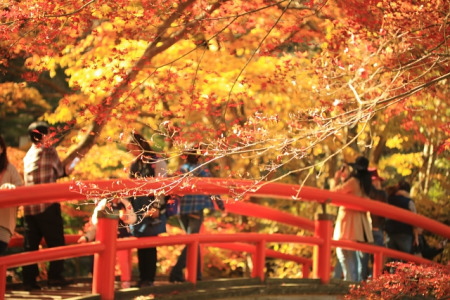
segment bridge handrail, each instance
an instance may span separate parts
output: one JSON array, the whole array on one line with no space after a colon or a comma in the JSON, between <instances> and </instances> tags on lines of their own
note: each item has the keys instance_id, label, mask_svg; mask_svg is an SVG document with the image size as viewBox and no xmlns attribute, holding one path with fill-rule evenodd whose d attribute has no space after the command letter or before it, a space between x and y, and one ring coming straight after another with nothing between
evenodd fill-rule
<instances>
[{"instance_id":1,"label":"bridge handrail","mask_svg":"<svg viewBox=\"0 0 450 300\"><path fill-rule=\"evenodd\" d=\"M293 235L277 234L241 233L227 234L204 234L176 235L141 238L130 237L118 239L117 244L117 250L124 250L138 248L165 246L184 244L198 237L200 243L203 243L208 246L219 247L218 243L222 244L231 244L236 245L243 241L250 243L255 243L264 237L266 242L283 242L300 243L308 245L319 245L323 243L321 239L314 237L309 237ZM61 255L58 259L70 258L79 256L92 255L104 249L97 241L81 244L74 244L81 235L65 235L66 241L69 245L62 247L46 248L32 253L51 253ZM354 250L358 250L373 254L380 253L388 257L393 257L418 263L434 263L434 262L421 257L387 248L369 244L343 240L332 240L331 242L334 247L339 247ZM9 268L21 266L36 261L36 256L27 254L31 254L31 252L25 252L4 256L0 256L0 265L5 264ZM9 246L14 247L22 245L23 238L15 238ZM304 264L310 264L311 260L300 257L296 257L295 261ZM232 248L237 249L238 247L227 245L223 248ZM46 256L41 261L48 261L50 257ZM246 243L244 248L251 250ZM61 250L70 246L70 250ZM88 245L90 247L82 247Z\"/></svg>"},{"instance_id":2,"label":"bridge handrail","mask_svg":"<svg viewBox=\"0 0 450 300\"><path fill-rule=\"evenodd\" d=\"M392 219L401 221L424 229L450 239L450 227L421 215L381 202L346 194L311 187L280 183L257 182L250 180L214 178L188 178L181 181L176 178L152 178L143 180L122 179L66 182L55 184L42 184L33 186L21 187L11 190L1 190L0 207L49 202L61 202L71 200L91 199L111 196L127 197L159 191L182 194L196 194L200 193L211 194L225 194L238 196L244 193L250 195L289 199L296 201L315 201L321 203L329 203L336 206L342 206L352 209L366 211Z\"/></svg>"},{"instance_id":3,"label":"bridge handrail","mask_svg":"<svg viewBox=\"0 0 450 300\"><path fill-rule=\"evenodd\" d=\"M68 183L44 184L0 191L0 207L15 206L26 204L111 197L124 197L161 192L183 194L227 194L237 198L244 193L251 195L290 199L294 201L313 201L335 205L341 205L352 209L370 212L415 225L449 238L450 234L450 227L438 222L402 209L379 202L344 194L308 187L276 183L258 183L248 180L238 180L215 178L191 178L181 181L172 178L166 179L157 178L150 180L115 180L81 181ZM381 247L348 241L331 241L332 229L332 221L329 215L323 215L314 221L294 216L278 211L272 219L310 230L314 229L314 237L279 235L275 234L265 235L251 233L243 234L216 234L208 236L197 235L131 239L116 239L117 221L100 218L97 235L100 245L95 252L96 261L102 261L94 264L94 274L100 265L110 267L114 265L115 250L157 245L179 243L186 244L188 248L188 280L195 283L196 263L197 258L195 251L200 243L230 243L244 240L255 245L254 252L254 273L256 277L264 278L264 259L267 253L266 242L298 242L314 246L315 256L313 263L314 276L327 283L329 277L331 245L374 253L374 276L380 274L384 255L405 259L419 263L430 263L430 261L404 253ZM71 250L81 251L85 245L73 245L7 256L9 260L17 255L23 261L30 259L36 263L36 253L44 255L44 260L67 258ZM102 295L102 299L112 299L111 293L114 289L111 280L107 280L108 287L100 277L93 280L93 292L97 291ZM265 217L273 213L272 209L254 205L250 211L253 216ZM229 210L241 213L252 203L237 202L225 204ZM3 271L8 264L6 260L0 257L0 299L6 283ZM82 256L90 254L84 251ZM114 273L110 269L108 274ZM57 248L68 248L62 250Z\"/></svg>"},{"instance_id":4,"label":"bridge handrail","mask_svg":"<svg viewBox=\"0 0 450 300\"><path fill-rule=\"evenodd\" d=\"M181 244L191 245L204 244L208 246L219 247L224 243L224 248L250 252L255 255L258 255L258 246L253 246L243 243L236 244L235 241L245 241L246 243L260 245L260 248L264 249L263 257L270 256L287 259L291 259L290 255L278 255L280 254L265 248L267 243L276 242L280 242L299 243L314 246L320 245L324 242L321 238L292 235L280 234L240 233L232 234L197 234L147 237L137 238L133 237L117 239L116 244L116 250L129 250L135 248L141 248L176 245ZM48 261L58 259L64 259L101 253L106 248L105 244L97 241L81 244L75 244L59 247L47 248L40 250L9 255L0 257L0 293L4 295L4 291L6 282L5 275L8 268L16 267L38 262ZM382 261L383 256L390 256L419 263L435 263L426 259L416 256L383 247L350 241L338 241L332 240L331 243L334 247L342 247L347 249L358 250L374 254L376 260ZM303 258L297 258L295 261L303 264L303 275L307 277L311 266L311 260ZM381 272L381 264L374 263L374 277L378 276ZM262 278L265 274L254 274L254 277L258 277ZM79 236L73 234L70 239L73 241Z\"/></svg>"}]
</instances>

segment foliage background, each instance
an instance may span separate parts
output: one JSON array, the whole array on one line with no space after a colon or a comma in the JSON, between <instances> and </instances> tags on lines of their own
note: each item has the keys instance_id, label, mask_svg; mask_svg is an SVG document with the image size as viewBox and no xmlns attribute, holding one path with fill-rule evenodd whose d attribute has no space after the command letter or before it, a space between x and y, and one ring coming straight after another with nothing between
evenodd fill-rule
<instances>
[{"instance_id":1,"label":"foliage background","mask_svg":"<svg viewBox=\"0 0 450 300\"><path fill-rule=\"evenodd\" d=\"M179 166L184 148L201 143L204 157L215 176L286 182L325 188L331 188L334 173L344 161L352 161L357 155L366 155L385 179L384 186L391 186L404 177L413 184L413 197L420 213L444 223L449 224L449 103L449 2L440 0L396 1L316 1L207 1L195 0L173 1L120 0L82 1L4 0L0 7L0 130L10 146L9 155L12 163L21 169L23 155L29 146L26 136L27 125L38 118L48 121L59 138L58 151L66 164L76 156L83 158L68 181L104 178L126 178L132 157L124 148L130 131L139 131L150 140L154 149L168 158L169 168L174 174ZM217 215L207 223L206 230L249 231L312 234L299 229L245 217ZM234 275L248 272L247 258L239 253L226 254L210 248L204 260L218 271ZM64 205L67 232L78 233L93 207L84 202ZM316 204L268 199L247 199L312 219L317 210ZM299 276L298 266L275 261L268 264L268 273L279 276ZM302 246L272 245L282 252L310 257L310 249ZM435 245L442 238L429 233L430 242ZM169 257L174 249L169 249L159 257ZM448 261L449 251L445 249L443 261ZM162 274L169 268L161 261Z\"/></svg>"}]
</instances>

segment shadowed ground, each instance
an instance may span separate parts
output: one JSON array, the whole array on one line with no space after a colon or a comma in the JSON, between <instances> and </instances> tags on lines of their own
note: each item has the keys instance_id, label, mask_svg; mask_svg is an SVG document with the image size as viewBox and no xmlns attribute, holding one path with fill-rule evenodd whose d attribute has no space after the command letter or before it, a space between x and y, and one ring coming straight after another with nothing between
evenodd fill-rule
<instances>
[{"instance_id":1,"label":"shadowed ground","mask_svg":"<svg viewBox=\"0 0 450 300\"><path fill-rule=\"evenodd\" d=\"M209 299L220 300L281 300L308 299L327 300L342 299L348 290L348 284L341 281L332 281L330 284L322 285L319 280L311 279L268 279L262 284L259 279L244 278L246 279L217 279L198 282L196 286L190 283L181 283L173 284L163 280L155 282L155 286L143 288L116 289L115 300L136 299L142 300L153 299L162 299L179 300L186 299L205 300ZM19 290L21 285L8 285L5 299L71 299L76 300L101 299L98 295L91 295L91 288L90 279L79 280L74 284L62 289L52 289L46 288L40 291L29 292Z\"/></svg>"}]
</instances>

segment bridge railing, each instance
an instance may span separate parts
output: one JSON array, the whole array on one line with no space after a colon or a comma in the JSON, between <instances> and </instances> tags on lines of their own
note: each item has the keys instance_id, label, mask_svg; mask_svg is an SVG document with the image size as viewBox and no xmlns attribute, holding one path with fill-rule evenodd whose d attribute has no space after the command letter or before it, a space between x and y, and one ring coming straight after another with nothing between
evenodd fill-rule
<instances>
[{"instance_id":1,"label":"bridge railing","mask_svg":"<svg viewBox=\"0 0 450 300\"><path fill-rule=\"evenodd\" d=\"M319 278L325 283L330 280L331 260L331 247L341 247L373 253L375 257L374 274L375 278L381 273L383 258L389 256L420 263L431 263L428 260L404 253L381 247L348 241L332 241L333 220L326 214L319 215L316 221L304 219L281 212L275 213L268 208L255 206L250 210L246 209L245 214L269 218L314 231L314 237L308 237L272 234L266 235L252 233L227 235L221 234L159 237L143 238L116 239L117 218L110 215L99 218L97 241L84 245L72 245L0 257L0 298L4 293L6 283L5 274L7 268L32 263L94 254L93 293L100 294L102 299L114 299L114 267L116 250L178 244L186 244L188 248L187 280L196 283L196 249L200 243L209 244L240 242L250 243L254 245L251 249L253 253L254 268L252 276L264 279L264 263L267 253L266 242L289 242L306 244L314 246L313 269L313 278ZM245 180L230 180L213 178L192 179L182 184L173 179L155 180L107 180L21 187L14 190L0 191L0 207L35 203L87 199L116 196L123 197L161 192L184 194L227 194L237 198L244 194L290 199L294 201L314 201L347 207L358 210L367 211L418 226L446 237L450 237L450 228L438 222L380 202L308 187L276 183L257 183ZM243 212L246 203L227 203L227 211Z\"/></svg>"}]
</instances>

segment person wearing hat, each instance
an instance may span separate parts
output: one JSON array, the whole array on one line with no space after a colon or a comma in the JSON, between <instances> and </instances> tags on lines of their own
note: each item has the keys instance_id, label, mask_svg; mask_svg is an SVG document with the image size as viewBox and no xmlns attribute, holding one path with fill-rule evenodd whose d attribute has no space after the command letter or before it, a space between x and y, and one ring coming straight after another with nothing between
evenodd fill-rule
<instances>
[{"instance_id":1,"label":"person wearing hat","mask_svg":"<svg viewBox=\"0 0 450 300\"><path fill-rule=\"evenodd\" d=\"M26 186L38 184L53 183L59 178L66 176L72 171L68 166L63 166L49 136L49 127L47 123L39 121L33 123L29 126L28 131L32 144L30 148L23 159L24 167L24 181ZM25 227L24 238L24 251L33 251L38 250L42 238L44 238L46 243L49 248L65 245L63 222L61 214L61 208L59 203L38 203L40 204L24 205L24 212ZM72 283L63 277L64 267L64 260L50 261L48 272L48 287L54 287L65 286ZM38 264L23 266L23 284L25 290L38 290L42 288L37 284L36 279L39 274Z\"/></svg>"},{"instance_id":2,"label":"person wearing hat","mask_svg":"<svg viewBox=\"0 0 450 300\"><path fill-rule=\"evenodd\" d=\"M345 207L339 207L338 213L334 230L333 238L336 240L348 240L360 242L373 243L373 236L369 217L367 212L356 211ZM335 181L338 182L341 178L343 183L334 188L333 191L339 192L360 197L369 197L370 192L372 185L371 176L368 170L369 161L364 156L359 156L354 162L345 164L335 175ZM338 247L336 253L343 272L344 280L357 282L362 280L362 266L366 264L368 259L368 255L359 251L350 250Z\"/></svg>"}]
</instances>

